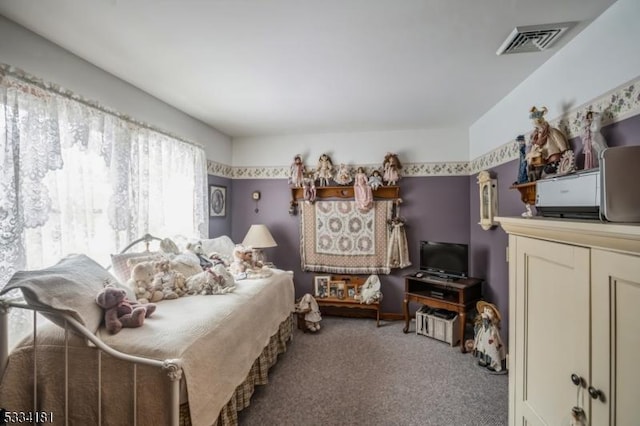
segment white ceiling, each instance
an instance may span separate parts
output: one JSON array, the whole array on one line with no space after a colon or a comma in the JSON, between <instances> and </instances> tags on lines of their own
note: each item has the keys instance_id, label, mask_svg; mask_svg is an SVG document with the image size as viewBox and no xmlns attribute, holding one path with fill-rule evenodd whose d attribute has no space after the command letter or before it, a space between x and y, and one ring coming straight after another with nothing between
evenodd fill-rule
<instances>
[{"instance_id":1,"label":"white ceiling","mask_svg":"<svg viewBox=\"0 0 640 426\"><path fill-rule=\"evenodd\" d=\"M616 0L173 0L0 0L0 13L105 70L231 136L244 136L454 127L468 127ZM496 56L495 52L515 26L560 22L577 20L579 24L551 49L544 52Z\"/></svg>"}]
</instances>

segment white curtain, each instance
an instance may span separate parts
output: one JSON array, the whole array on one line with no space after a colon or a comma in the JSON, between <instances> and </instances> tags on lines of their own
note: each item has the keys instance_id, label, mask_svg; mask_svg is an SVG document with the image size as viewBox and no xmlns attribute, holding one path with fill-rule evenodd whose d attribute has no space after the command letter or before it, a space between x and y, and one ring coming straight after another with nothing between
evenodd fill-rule
<instances>
[{"instance_id":1,"label":"white curtain","mask_svg":"<svg viewBox=\"0 0 640 426\"><path fill-rule=\"evenodd\" d=\"M5 66L0 66L0 289L4 286L14 272L23 269L35 269L50 265L69 253L84 253L105 265L109 263L109 254L117 252L129 242L147 233L163 237L179 235L206 238L208 233L206 157L203 148L154 130L125 117L79 99L57 87L40 82Z\"/></svg>"}]
</instances>

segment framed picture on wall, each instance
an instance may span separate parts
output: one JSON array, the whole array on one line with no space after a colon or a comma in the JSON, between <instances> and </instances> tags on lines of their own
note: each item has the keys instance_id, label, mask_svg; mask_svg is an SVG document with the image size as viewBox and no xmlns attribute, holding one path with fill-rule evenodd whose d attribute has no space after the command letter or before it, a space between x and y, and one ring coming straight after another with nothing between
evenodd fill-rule
<instances>
[{"instance_id":1,"label":"framed picture on wall","mask_svg":"<svg viewBox=\"0 0 640 426\"><path fill-rule=\"evenodd\" d=\"M226 214L226 186L210 185L209 188L209 211L210 217L224 217Z\"/></svg>"}]
</instances>

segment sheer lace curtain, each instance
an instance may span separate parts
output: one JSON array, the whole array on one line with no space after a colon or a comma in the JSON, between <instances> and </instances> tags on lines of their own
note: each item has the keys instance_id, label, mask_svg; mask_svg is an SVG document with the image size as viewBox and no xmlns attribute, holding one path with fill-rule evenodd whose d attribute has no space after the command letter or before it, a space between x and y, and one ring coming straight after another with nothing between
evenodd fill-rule
<instances>
[{"instance_id":1,"label":"sheer lace curtain","mask_svg":"<svg viewBox=\"0 0 640 426\"><path fill-rule=\"evenodd\" d=\"M60 89L14 73L5 66L0 71L0 289L4 286L15 271L23 269L36 269L54 264L67 253L84 253L104 265L109 264L109 254L117 252L129 242L147 232L161 237L179 235L203 238L208 234L206 158L202 148L156 131L107 110L77 99Z\"/></svg>"}]
</instances>

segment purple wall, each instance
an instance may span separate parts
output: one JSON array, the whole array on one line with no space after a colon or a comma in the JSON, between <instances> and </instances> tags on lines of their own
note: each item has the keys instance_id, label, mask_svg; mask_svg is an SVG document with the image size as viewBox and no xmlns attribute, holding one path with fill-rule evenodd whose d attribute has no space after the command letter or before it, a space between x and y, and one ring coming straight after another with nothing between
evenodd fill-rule
<instances>
[{"instance_id":1,"label":"purple wall","mask_svg":"<svg viewBox=\"0 0 640 426\"><path fill-rule=\"evenodd\" d=\"M233 198L231 182L232 183L231 179L210 175L208 175L208 185L212 185L225 186L227 189L227 196L226 215L223 217L209 217L209 237L212 238L222 235L231 235L232 214L231 201Z\"/></svg>"},{"instance_id":2,"label":"purple wall","mask_svg":"<svg viewBox=\"0 0 640 426\"><path fill-rule=\"evenodd\" d=\"M404 275L416 269L418 264L419 240L428 240L469 243L469 192L468 177L464 177L435 177L405 178L400 181L401 195L404 201L401 207L401 215L406 219L408 244L410 248L410 258L415 265L401 270L394 270L393 274L380 276L384 297L381 310L386 313L401 313L404 287ZM252 223L265 223L278 243L278 248L268 249L267 255L279 268L294 271L297 297L312 291L313 273L301 272L299 248L299 216L289 216L288 211L290 196L290 190L286 180L239 179L232 182L234 196L231 205L233 215L231 236L234 241L241 242ZM259 212L255 213L256 204L251 198L251 193L256 190L261 191L262 199L258 204Z\"/></svg>"},{"instance_id":3,"label":"purple wall","mask_svg":"<svg viewBox=\"0 0 640 426\"><path fill-rule=\"evenodd\" d=\"M400 181L402 199L401 214L407 221L407 234L412 266L381 277L384 296L382 307L384 313L401 313L404 285L403 276L418 268L419 240L430 240L470 244L470 275L485 280L483 291L485 299L496 304L503 316L503 338L508 339L508 266L506 258L507 235L499 226L486 232L479 227L479 199L476 175L468 177L425 177L405 178ZM233 180L209 176L209 183L227 186L228 194L227 216L223 218L210 218L210 236L214 237L222 234L230 235L235 242L241 242L251 224L266 223L279 246L267 250L267 255L279 268L294 271L297 297L312 291L312 273L302 272L300 266L299 241L299 216L289 216L288 211L290 192L286 180L244 179ZM525 210L518 192L509 188L516 178L518 162L512 161L489 170L498 181L498 215L503 216L518 216ZM640 114L603 128L602 133L610 146L640 145ZM581 138L575 138L570 141L576 153L578 165L583 164ZM262 199L256 204L251 198L251 193L256 190L262 192Z\"/></svg>"},{"instance_id":4,"label":"purple wall","mask_svg":"<svg viewBox=\"0 0 640 426\"><path fill-rule=\"evenodd\" d=\"M508 243L508 235L499 227L485 231L477 224L479 220L479 196L476 175L469 177L470 209L469 213L470 233L470 275L485 279L484 295L485 299L495 304L501 312L503 319L503 339L508 339L508 272L508 264L506 260L506 247ZM491 169L492 176L498 180L498 216L519 216L524 210L524 206L520 199L520 194L516 189L508 189L517 178L518 161L514 160ZM602 129L602 134L610 147L634 145L640 145L640 114L622 121L607 126ZM570 144L576 153L576 161L580 168L584 164L581 139L577 137L570 140Z\"/></svg>"}]
</instances>

